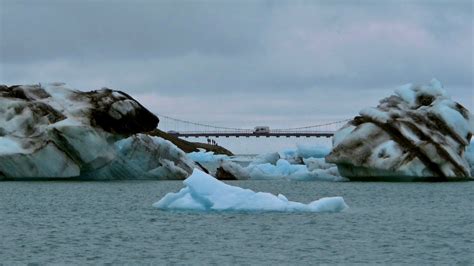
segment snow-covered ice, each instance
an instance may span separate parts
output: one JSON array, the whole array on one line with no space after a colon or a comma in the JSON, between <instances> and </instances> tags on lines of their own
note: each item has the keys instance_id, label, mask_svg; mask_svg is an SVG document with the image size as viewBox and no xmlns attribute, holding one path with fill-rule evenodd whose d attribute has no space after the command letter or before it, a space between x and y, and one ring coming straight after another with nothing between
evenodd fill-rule
<instances>
[{"instance_id":1,"label":"snow-covered ice","mask_svg":"<svg viewBox=\"0 0 474 266\"><path fill-rule=\"evenodd\" d=\"M232 211L255 212L273 211L278 212L338 212L342 211L348 207L342 197L335 197L323 198L306 204L290 201L283 195L276 196L270 193L262 192L255 192L251 190L229 185L224 183L205 173L195 168L192 175L183 181L185 187L176 193L169 193L160 200L152 205L155 207L166 210L184 210L207 211Z\"/></svg>"}]
</instances>

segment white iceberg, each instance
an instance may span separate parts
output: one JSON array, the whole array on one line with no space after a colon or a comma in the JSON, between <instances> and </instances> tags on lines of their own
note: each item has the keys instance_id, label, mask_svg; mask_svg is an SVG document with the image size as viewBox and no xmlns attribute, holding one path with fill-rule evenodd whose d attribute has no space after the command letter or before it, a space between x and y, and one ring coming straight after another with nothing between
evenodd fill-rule
<instances>
[{"instance_id":1,"label":"white iceberg","mask_svg":"<svg viewBox=\"0 0 474 266\"><path fill-rule=\"evenodd\" d=\"M187 186L176 193L169 193L152 206L164 210L185 210L208 211L244 211L251 212L258 211L293 212L339 212L348 208L342 197L333 197L323 198L306 204L290 201L283 195L276 196L270 193L262 192L255 192L251 190L233 186L226 184L199 170L194 169L193 174L182 182Z\"/></svg>"}]
</instances>

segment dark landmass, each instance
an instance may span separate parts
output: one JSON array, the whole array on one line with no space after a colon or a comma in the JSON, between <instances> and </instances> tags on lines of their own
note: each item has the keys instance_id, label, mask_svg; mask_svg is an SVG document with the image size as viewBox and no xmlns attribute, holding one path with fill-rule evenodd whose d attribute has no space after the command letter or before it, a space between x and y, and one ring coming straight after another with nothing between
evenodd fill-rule
<instances>
[{"instance_id":1,"label":"dark landmass","mask_svg":"<svg viewBox=\"0 0 474 266\"><path fill-rule=\"evenodd\" d=\"M227 171L222 167L217 168L217 169L215 177L219 180L239 180L233 174Z\"/></svg>"},{"instance_id":2,"label":"dark landmass","mask_svg":"<svg viewBox=\"0 0 474 266\"><path fill-rule=\"evenodd\" d=\"M216 154L221 154L231 156L235 155L232 152L220 146L203 143L195 142L191 142L184 140L172 135L165 132L159 129L156 129L152 131L145 134L153 136L157 136L167 140L171 142L186 153L192 152L199 151L199 148L214 152Z\"/></svg>"}]
</instances>

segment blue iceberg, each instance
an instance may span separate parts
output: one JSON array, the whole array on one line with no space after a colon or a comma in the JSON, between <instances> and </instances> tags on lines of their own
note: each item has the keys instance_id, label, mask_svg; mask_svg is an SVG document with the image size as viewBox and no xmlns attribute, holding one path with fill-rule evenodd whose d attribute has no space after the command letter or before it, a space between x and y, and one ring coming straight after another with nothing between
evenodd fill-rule
<instances>
[{"instance_id":1,"label":"blue iceberg","mask_svg":"<svg viewBox=\"0 0 474 266\"><path fill-rule=\"evenodd\" d=\"M276 196L270 193L262 192L255 192L251 190L233 186L226 184L203 172L195 168L193 174L185 180L183 182L186 187L182 188L178 193L169 193L157 202L153 204L154 207L165 210L185 210L208 211L247 211L251 212L255 211L296 212L339 212L348 208L342 197L333 197L323 198L306 204L290 201L283 195Z\"/></svg>"}]
</instances>

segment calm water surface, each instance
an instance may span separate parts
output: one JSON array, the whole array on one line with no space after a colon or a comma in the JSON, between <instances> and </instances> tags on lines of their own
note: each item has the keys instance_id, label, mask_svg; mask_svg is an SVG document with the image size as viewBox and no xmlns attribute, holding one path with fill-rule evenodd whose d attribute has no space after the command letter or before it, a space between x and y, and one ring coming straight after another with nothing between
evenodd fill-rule
<instances>
[{"instance_id":1,"label":"calm water surface","mask_svg":"<svg viewBox=\"0 0 474 266\"><path fill-rule=\"evenodd\" d=\"M348 183L265 181L237 181L229 183L259 191L285 194L290 200L308 202L324 196L343 196L350 207L346 212L333 214L285 213L208 213L159 211L150 206L168 192L179 190L183 185L177 181L118 181L114 182L0 182L0 261L5 264L18 263L72 263L76 264L119 263L172 263L195 264L221 263L250 264L379 263L442 264L474 264L474 182L448 183Z\"/></svg>"}]
</instances>

